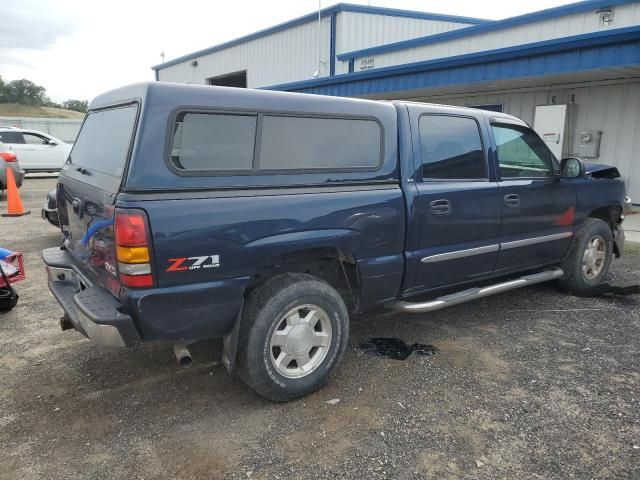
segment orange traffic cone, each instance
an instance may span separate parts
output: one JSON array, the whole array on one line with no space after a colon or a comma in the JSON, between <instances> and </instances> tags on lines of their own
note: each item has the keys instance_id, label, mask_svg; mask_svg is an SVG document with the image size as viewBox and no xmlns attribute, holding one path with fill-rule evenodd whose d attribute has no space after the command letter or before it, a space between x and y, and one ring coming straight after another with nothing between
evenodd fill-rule
<instances>
[{"instance_id":1,"label":"orange traffic cone","mask_svg":"<svg viewBox=\"0 0 640 480\"><path fill-rule=\"evenodd\" d=\"M12 168L6 168L6 178L7 184L6 188L7 192L7 214L1 214L2 217L12 217L25 215L31 213L30 211L24 209L23 203L20 198L18 190L13 173Z\"/></svg>"}]
</instances>

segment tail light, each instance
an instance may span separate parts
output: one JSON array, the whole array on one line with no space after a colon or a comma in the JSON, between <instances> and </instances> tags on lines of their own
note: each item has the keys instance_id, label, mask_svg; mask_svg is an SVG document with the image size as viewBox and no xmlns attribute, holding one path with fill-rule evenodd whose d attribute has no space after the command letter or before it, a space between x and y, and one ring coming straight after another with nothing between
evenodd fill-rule
<instances>
[{"instance_id":1,"label":"tail light","mask_svg":"<svg viewBox=\"0 0 640 480\"><path fill-rule=\"evenodd\" d=\"M16 154L12 152L0 152L0 158L1 158L6 162L16 162L17 160Z\"/></svg>"},{"instance_id":2,"label":"tail light","mask_svg":"<svg viewBox=\"0 0 640 480\"><path fill-rule=\"evenodd\" d=\"M155 283L151 267L151 250L148 220L144 211L132 209L116 209L115 220L115 232L116 254L118 265L118 274L120 282L123 286L138 288L152 287Z\"/></svg>"}]
</instances>

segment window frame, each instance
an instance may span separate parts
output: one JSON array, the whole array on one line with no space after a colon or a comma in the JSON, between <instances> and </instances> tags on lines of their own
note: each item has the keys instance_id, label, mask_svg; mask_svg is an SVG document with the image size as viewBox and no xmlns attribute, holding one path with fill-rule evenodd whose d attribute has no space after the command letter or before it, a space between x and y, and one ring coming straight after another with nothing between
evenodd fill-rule
<instances>
[{"instance_id":1,"label":"window frame","mask_svg":"<svg viewBox=\"0 0 640 480\"><path fill-rule=\"evenodd\" d=\"M500 161L496 139L493 128L495 126L506 128L510 128L516 130L520 128L528 130L534 134L539 135L530 126L524 123L514 122L509 119L493 118L490 122L491 135L493 140L495 155L495 162L496 174L499 181L538 180L547 180L557 178L560 174L560 166L558 161L553 153L541 138L540 140L542 145L550 156L552 163L552 168L551 175L541 176L532 176L506 177L502 175L502 169L500 165Z\"/></svg>"},{"instance_id":2,"label":"window frame","mask_svg":"<svg viewBox=\"0 0 640 480\"><path fill-rule=\"evenodd\" d=\"M490 171L483 132L480 122L477 117L469 115L461 115L446 113L437 113L425 112L418 115L417 124L417 138L419 154L419 166L418 170L420 174L420 180L423 182L436 183L467 182L490 182ZM464 179L452 178L443 179L424 177L423 166L424 166L423 159L422 145L420 131L420 122L423 116L436 117L448 117L469 119L474 121L477 127L480 140L481 149L484 161L485 178Z\"/></svg>"},{"instance_id":3,"label":"window frame","mask_svg":"<svg viewBox=\"0 0 640 480\"><path fill-rule=\"evenodd\" d=\"M169 169L178 176L190 177L251 176L284 175L325 173L343 173L374 172L380 170L384 166L385 150L385 129L379 119L373 116L365 115L333 114L318 112L299 112L272 110L263 110L216 107L180 106L173 109L169 115L166 133L164 159ZM380 151L378 163L372 167L366 167L287 169L259 169L259 162L262 134L262 124L264 116L274 116L323 119L359 120L374 121L380 129ZM184 113L257 116L256 127L256 134L254 138L254 152L252 164L252 168L248 169L224 170L188 170L178 168L171 159L171 153L176 121L179 115Z\"/></svg>"}]
</instances>

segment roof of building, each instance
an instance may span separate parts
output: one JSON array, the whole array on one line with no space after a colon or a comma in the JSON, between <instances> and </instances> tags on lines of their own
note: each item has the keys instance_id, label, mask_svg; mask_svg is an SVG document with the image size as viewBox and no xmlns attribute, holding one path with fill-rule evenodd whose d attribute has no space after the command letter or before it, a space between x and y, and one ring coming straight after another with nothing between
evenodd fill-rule
<instances>
[{"instance_id":1,"label":"roof of building","mask_svg":"<svg viewBox=\"0 0 640 480\"><path fill-rule=\"evenodd\" d=\"M422 19L428 20L452 22L474 25L480 25L493 22L489 20L469 17L440 14L407 10L368 6L345 3L339 3L321 10L321 17L325 17L338 12L348 12L365 13L398 17ZM154 71L222 50L303 24L317 20L318 12L314 12L233 40L185 55L151 67Z\"/></svg>"}]
</instances>

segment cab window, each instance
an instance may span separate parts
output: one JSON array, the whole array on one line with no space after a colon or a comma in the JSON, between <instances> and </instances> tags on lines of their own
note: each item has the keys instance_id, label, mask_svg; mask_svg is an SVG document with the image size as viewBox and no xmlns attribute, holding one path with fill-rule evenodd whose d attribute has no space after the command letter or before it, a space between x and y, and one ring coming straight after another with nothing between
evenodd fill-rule
<instances>
[{"instance_id":1,"label":"cab window","mask_svg":"<svg viewBox=\"0 0 640 480\"><path fill-rule=\"evenodd\" d=\"M419 130L423 180L433 180L475 180L487 178L485 157L483 151L480 131L476 120L472 118L442 115L422 115L419 120Z\"/></svg>"},{"instance_id":2,"label":"cab window","mask_svg":"<svg viewBox=\"0 0 640 480\"><path fill-rule=\"evenodd\" d=\"M532 130L523 126L500 124L493 124L492 128L495 140L501 178L541 178L553 176L556 169L555 161L553 155L536 133Z\"/></svg>"}]
</instances>

